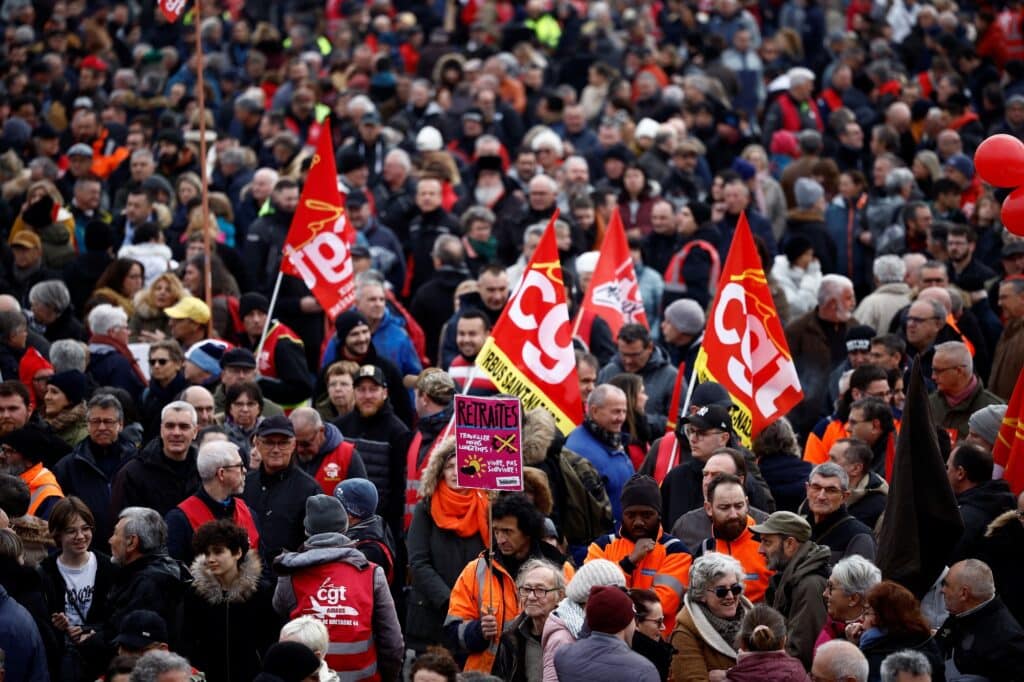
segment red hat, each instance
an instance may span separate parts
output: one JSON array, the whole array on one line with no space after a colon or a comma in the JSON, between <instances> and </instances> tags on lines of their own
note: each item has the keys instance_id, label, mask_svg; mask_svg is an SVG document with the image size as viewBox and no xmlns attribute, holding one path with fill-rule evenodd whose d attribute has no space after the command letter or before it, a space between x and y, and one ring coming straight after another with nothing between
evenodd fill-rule
<instances>
[{"instance_id":1,"label":"red hat","mask_svg":"<svg viewBox=\"0 0 1024 682\"><path fill-rule=\"evenodd\" d=\"M93 55L89 55L84 58L80 64L80 68L85 69L89 69L97 71L105 72L109 69L107 63L99 57Z\"/></svg>"},{"instance_id":2,"label":"red hat","mask_svg":"<svg viewBox=\"0 0 1024 682\"><path fill-rule=\"evenodd\" d=\"M591 631L609 634L616 634L625 629L636 617L636 613L632 600L622 588L615 586L597 585L592 587L585 607L586 621Z\"/></svg>"},{"instance_id":3,"label":"red hat","mask_svg":"<svg viewBox=\"0 0 1024 682\"><path fill-rule=\"evenodd\" d=\"M19 381L28 388L31 402L30 408L34 410L34 403L36 397L32 382L36 375L43 370L54 370L52 364L34 348L29 346L19 362Z\"/></svg>"}]
</instances>

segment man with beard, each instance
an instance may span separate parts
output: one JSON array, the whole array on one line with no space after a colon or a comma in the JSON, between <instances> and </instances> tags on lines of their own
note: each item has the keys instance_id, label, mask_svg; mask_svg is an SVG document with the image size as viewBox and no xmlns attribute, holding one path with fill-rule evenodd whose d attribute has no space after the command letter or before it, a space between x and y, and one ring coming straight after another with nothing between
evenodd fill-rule
<instances>
[{"instance_id":1,"label":"man with beard","mask_svg":"<svg viewBox=\"0 0 1024 682\"><path fill-rule=\"evenodd\" d=\"M0 435L5 435L23 427L27 424L31 416L31 412L29 407L31 400L28 390L17 380L12 379L0 383Z\"/></svg>"},{"instance_id":2,"label":"man with beard","mask_svg":"<svg viewBox=\"0 0 1024 682\"><path fill-rule=\"evenodd\" d=\"M336 341L333 348L329 345L321 362L321 367L325 368L340 360L348 360L360 365L370 364L379 368L386 380L387 384L395 388L390 401L396 417L406 424L412 424L412 408L408 392L401 389L403 385L403 378L399 369L387 359L380 356L372 342L372 334L369 323L365 316L357 310L350 309L337 317L335 321ZM322 395L323 389L317 391L318 397Z\"/></svg>"},{"instance_id":3,"label":"man with beard","mask_svg":"<svg viewBox=\"0 0 1024 682\"><path fill-rule=\"evenodd\" d=\"M828 580L830 550L811 541L811 527L805 519L792 512L782 511L771 514L765 522L750 527L751 531L760 535L761 543L758 551L766 560L767 568L776 572L770 581L765 602L783 615L787 624L786 652L800 660L807 669L812 662L815 641L826 619L827 614L822 596Z\"/></svg>"},{"instance_id":4,"label":"man with beard","mask_svg":"<svg viewBox=\"0 0 1024 682\"><path fill-rule=\"evenodd\" d=\"M639 375L643 380L648 399L645 411L653 432L664 432L669 408L677 374L677 368L670 364L667 353L653 342L648 329L641 324L631 323L622 326L617 335L617 353L608 364L603 367L598 377L598 382L606 382L619 373L628 372Z\"/></svg>"},{"instance_id":5,"label":"man with beard","mask_svg":"<svg viewBox=\"0 0 1024 682\"><path fill-rule=\"evenodd\" d=\"M681 516L669 527L671 533L689 547L698 548L708 537L720 537L717 533L713 533L712 517L708 511L710 483L720 476L728 475L737 478L744 489L747 512L756 522L762 522L768 517L768 513L750 504L747 494L748 469L743 453L734 448L724 447L718 449L704 462L700 482L704 505L689 511ZM663 488L663 504L666 502Z\"/></svg>"},{"instance_id":6,"label":"man with beard","mask_svg":"<svg viewBox=\"0 0 1024 682\"><path fill-rule=\"evenodd\" d=\"M679 539L663 531L661 520L661 493L653 477L637 475L631 478L621 490L622 525L616 535L602 535L590 545L585 563L595 559L605 559L616 563L622 570L626 578L626 587L634 589L651 589L657 594L664 612L667 633L674 627L676 614L681 604L680 596L687 585L692 556L687 548Z\"/></svg>"},{"instance_id":7,"label":"man with beard","mask_svg":"<svg viewBox=\"0 0 1024 682\"><path fill-rule=\"evenodd\" d=\"M483 268L478 275L476 291L467 293L459 297L458 310L448 320L445 326L440 353L441 366L451 365L458 353L457 332L457 323L464 311L475 310L486 314L488 330L498 321L510 296L511 288L507 271L499 265L491 264Z\"/></svg>"},{"instance_id":8,"label":"man with beard","mask_svg":"<svg viewBox=\"0 0 1024 682\"><path fill-rule=\"evenodd\" d=\"M511 182L505 175L501 157L493 155L486 155L478 158L475 165L476 179L471 202L463 203L456 211L460 213L472 205L482 206L492 211L495 217L495 221L492 232L498 242L498 255L502 262L510 265L514 260L517 253L516 245L522 238L520 229L522 216L526 210L525 203L512 191Z\"/></svg>"},{"instance_id":9,"label":"man with beard","mask_svg":"<svg viewBox=\"0 0 1024 682\"><path fill-rule=\"evenodd\" d=\"M975 257L978 238L975 229L967 225L953 224L947 234L946 244L949 260L947 265L950 282L971 295L973 301L984 292L985 283L997 275L994 271Z\"/></svg>"},{"instance_id":10,"label":"man with beard","mask_svg":"<svg viewBox=\"0 0 1024 682\"><path fill-rule=\"evenodd\" d=\"M181 132L174 130L164 130L157 135L158 151L158 173L168 179L172 184L176 183L179 176L186 172L198 172L198 165L191 148L186 146Z\"/></svg>"},{"instance_id":11,"label":"man with beard","mask_svg":"<svg viewBox=\"0 0 1024 682\"><path fill-rule=\"evenodd\" d=\"M477 356L490 335L491 327L487 314L475 309L462 311L456 322L456 339L458 354L452 361L448 369L448 373L454 381L458 392L476 396L493 396L499 392L489 377L474 368ZM466 389L467 382L471 382L468 389Z\"/></svg>"},{"instance_id":12,"label":"man with beard","mask_svg":"<svg viewBox=\"0 0 1024 682\"><path fill-rule=\"evenodd\" d=\"M208 441L199 450L197 458L197 469L202 483L196 493L184 500L166 514L165 520L168 528L168 553L172 557L190 566L194 556L192 541L194 533L199 526L218 519L229 519L247 531L250 550L259 550L259 534L251 511L240 497L244 491L247 468L242 460L238 446L227 441Z\"/></svg>"},{"instance_id":13,"label":"man with beard","mask_svg":"<svg viewBox=\"0 0 1024 682\"><path fill-rule=\"evenodd\" d=\"M114 234L114 244L118 247L131 245L135 229L144 223L157 221L157 217L154 211L154 199L152 194L140 186L128 190L124 208L122 213L113 220L112 227Z\"/></svg>"},{"instance_id":14,"label":"man with beard","mask_svg":"<svg viewBox=\"0 0 1024 682\"><path fill-rule=\"evenodd\" d=\"M342 432L332 423L324 423L319 412L311 407L300 407L291 413L289 417L295 429L297 465L318 482L326 495L332 495L338 483L351 478L366 478L366 470L361 458L350 441L345 441Z\"/></svg>"},{"instance_id":15,"label":"man with beard","mask_svg":"<svg viewBox=\"0 0 1024 682\"><path fill-rule=\"evenodd\" d=\"M404 461L403 457L407 452L411 436L409 429L395 414L389 401L389 383L380 367L367 364L360 367L354 379L356 409L336 422L346 439L355 444L365 466L368 479L375 484L379 492L380 504L377 511L384 519L395 536L400 536L403 510L403 493L405 480ZM395 388L395 393L407 394L400 382Z\"/></svg>"}]
</instances>

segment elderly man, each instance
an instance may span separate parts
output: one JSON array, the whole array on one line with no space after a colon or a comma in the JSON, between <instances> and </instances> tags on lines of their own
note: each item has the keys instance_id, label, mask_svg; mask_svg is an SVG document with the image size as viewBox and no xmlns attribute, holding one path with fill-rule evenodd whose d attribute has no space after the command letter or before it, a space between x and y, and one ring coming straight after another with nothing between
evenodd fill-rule
<instances>
[{"instance_id":1,"label":"elderly man","mask_svg":"<svg viewBox=\"0 0 1024 682\"><path fill-rule=\"evenodd\" d=\"M225 410L226 391L233 386L248 382L258 382L261 388L264 388L263 378L257 376L257 362L251 350L236 347L225 351L219 361L221 370L220 379L213 394L215 409L218 414L223 414ZM262 402L261 417L279 415L284 413L281 407L265 396ZM312 382L305 371L304 357L299 349L303 377L302 381L311 389ZM304 394L308 397L309 391Z\"/></svg>"},{"instance_id":2,"label":"elderly man","mask_svg":"<svg viewBox=\"0 0 1024 682\"><path fill-rule=\"evenodd\" d=\"M192 541L194 533L199 526L218 519L230 519L247 531L250 549L259 550L259 534L251 511L239 496L244 492L246 469L237 445L226 441L209 441L199 448L197 459L197 468L202 484L196 492L168 512L165 518L168 530L168 554L190 566L194 556Z\"/></svg>"},{"instance_id":3,"label":"elderly man","mask_svg":"<svg viewBox=\"0 0 1024 682\"><path fill-rule=\"evenodd\" d=\"M163 408L161 415L160 436L144 446L137 456L123 465L113 481L111 500L112 507L115 511L131 506L145 506L156 510L159 514L164 515L199 488L201 481L196 467L197 451L193 441L198 431L196 410L185 401L173 401Z\"/></svg>"},{"instance_id":4,"label":"elderly man","mask_svg":"<svg viewBox=\"0 0 1024 682\"><path fill-rule=\"evenodd\" d=\"M829 458L846 472L849 479L849 496L845 505L850 515L870 528L874 528L886 505L889 487L887 482L877 473L871 469L873 453L869 445L862 440L853 437L840 439L829 449Z\"/></svg>"},{"instance_id":5,"label":"elderly man","mask_svg":"<svg viewBox=\"0 0 1024 682\"><path fill-rule=\"evenodd\" d=\"M277 416L265 419L258 425L254 446L261 456L260 468L247 474L242 498L250 509L261 531L262 545L262 557L267 564L283 550L299 548L305 538L302 526L306 498L323 492L316 481L293 463L296 441L294 427L287 417Z\"/></svg>"},{"instance_id":6,"label":"elderly man","mask_svg":"<svg viewBox=\"0 0 1024 682\"><path fill-rule=\"evenodd\" d=\"M974 559L967 559L952 565L942 582L942 593L949 616L935 636L945 657L947 679L961 675L993 680L1010 679L1009 671L1020 671L1024 665L1024 631L996 594L992 571L984 562Z\"/></svg>"},{"instance_id":7,"label":"elderly man","mask_svg":"<svg viewBox=\"0 0 1024 682\"><path fill-rule=\"evenodd\" d=\"M409 223L409 238L405 242L407 259L412 265L412 272L407 274L406 289L408 293L418 292L420 286L428 281L434 272L434 264L432 256L432 248L438 236L447 234L458 235L460 228L457 219L442 207L442 184L440 180L430 177L425 177L418 180L415 201L418 210Z\"/></svg>"},{"instance_id":8,"label":"elderly man","mask_svg":"<svg viewBox=\"0 0 1024 682\"><path fill-rule=\"evenodd\" d=\"M145 378L128 349L129 333L127 315L122 308L106 304L99 304L91 310L88 317L88 323L93 335L90 339L90 358L87 373L100 385L107 385L124 389L138 402L147 383Z\"/></svg>"},{"instance_id":9,"label":"elderly man","mask_svg":"<svg viewBox=\"0 0 1024 682\"><path fill-rule=\"evenodd\" d=\"M1003 402L999 397L985 389L981 381L974 372L973 358L965 345L957 340L936 345L931 370L931 375L937 389L929 395L929 402L935 423L949 430L953 443L967 436L969 418L976 411L986 406Z\"/></svg>"},{"instance_id":10,"label":"elderly man","mask_svg":"<svg viewBox=\"0 0 1024 682\"><path fill-rule=\"evenodd\" d=\"M612 503L613 516L617 525L622 518L620 502L623 488L634 473L634 467L627 452L621 428L626 419L627 402L625 393L617 387L607 384L600 384L593 390L587 402L587 414L583 423L571 432L565 442L566 447L588 460L597 470L604 481L608 496Z\"/></svg>"},{"instance_id":11,"label":"elderly man","mask_svg":"<svg viewBox=\"0 0 1024 682\"><path fill-rule=\"evenodd\" d=\"M964 524L964 531L950 555L950 562L966 558L979 556L985 533L990 523L1003 512L1017 508L1016 500L1007 481L1001 479L993 480L993 460L990 452L970 443L959 443L953 449L948 459L946 468L948 480L956 498Z\"/></svg>"},{"instance_id":12,"label":"elderly man","mask_svg":"<svg viewBox=\"0 0 1024 682\"><path fill-rule=\"evenodd\" d=\"M830 275L823 276L817 295L818 304L814 309L787 325L785 333L806 398L789 416L797 431L806 433L830 406L825 405L828 392L828 378L833 368L843 362L847 354L845 339L848 330L858 322L853 319L853 312L856 304L853 283L843 275Z\"/></svg>"},{"instance_id":13,"label":"elderly man","mask_svg":"<svg viewBox=\"0 0 1024 682\"><path fill-rule=\"evenodd\" d=\"M990 377L988 383L990 391L1005 400L1009 400L1018 376L1024 368L1024 307L1024 279L1004 279L999 286L998 304L1006 320L1004 329L996 345Z\"/></svg>"},{"instance_id":14,"label":"elderly man","mask_svg":"<svg viewBox=\"0 0 1024 682\"><path fill-rule=\"evenodd\" d=\"M872 293L865 297L854 311L854 315L859 322L876 330L887 330L893 318L898 315L899 311L910 303L911 289L905 282L906 268L901 257L894 255L885 255L875 258L872 267L876 286Z\"/></svg>"},{"instance_id":15,"label":"elderly man","mask_svg":"<svg viewBox=\"0 0 1024 682\"><path fill-rule=\"evenodd\" d=\"M603 367L598 377L598 383L604 383L620 373L627 372L638 374L642 378L648 399L645 411L654 433L664 431L677 373L676 367L671 364L665 351L654 343L649 331L643 325L630 323L622 326L617 335L617 353L609 363Z\"/></svg>"},{"instance_id":16,"label":"elderly man","mask_svg":"<svg viewBox=\"0 0 1024 682\"><path fill-rule=\"evenodd\" d=\"M197 416L197 426L199 430L203 429L209 426L216 425L216 409L214 396L206 388L199 386L191 386L182 392L181 399L191 405L196 412ZM264 417L273 415L263 414Z\"/></svg>"},{"instance_id":17,"label":"elderly man","mask_svg":"<svg viewBox=\"0 0 1024 682\"><path fill-rule=\"evenodd\" d=\"M812 679L816 680L834 682L867 682L869 673L869 665L865 656L854 643L838 639L827 642L818 648L815 654L811 671Z\"/></svg>"},{"instance_id":18,"label":"elderly man","mask_svg":"<svg viewBox=\"0 0 1024 682\"><path fill-rule=\"evenodd\" d=\"M871 529L850 514L844 504L850 495L848 475L842 467L832 461L817 465L812 471L806 485L806 502L803 515L812 528L811 540L831 549L831 561L833 565L843 558L857 554L874 561L876 548Z\"/></svg>"},{"instance_id":19,"label":"elderly man","mask_svg":"<svg viewBox=\"0 0 1024 682\"><path fill-rule=\"evenodd\" d=\"M774 135L777 131L784 130L794 133L804 130L815 130L820 133L824 131L824 121L813 95L815 77L811 70L801 67L794 67L788 71L789 89L778 98L767 110L763 127L763 136L765 147L770 147Z\"/></svg>"},{"instance_id":20,"label":"elderly man","mask_svg":"<svg viewBox=\"0 0 1024 682\"><path fill-rule=\"evenodd\" d=\"M805 519L791 512L781 511L772 514L765 522L751 527L751 531L760 535L762 541L758 551L765 557L768 569L776 571L770 582L765 602L777 610L785 617L787 624L786 652L804 662L805 667L810 667L814 644L827 616L822 596L827 581L830 550L811 541L811 526Z\"/></svg>"},{"instance_id":21,"label":"elderly man","mask_svg":"<svg viewBox=\"0 0 1024 682\"><path fill-rule=\"evenodd\" d=\"M337 484L349 478L366 478L366 469L361 458L351 442L347 442L338 427L331 423L324 423L319 411L309 407L300 407L293 411L289 418L293 424L296 441L297 466L314 478L326 494L333 495Z\"/></svg>"},{"instance_id":22,"label":"elderly man","mask_svg":"<svg viewBox=\"0 0 1024 682\"><path fill-rule=\"evenodd\" d=\"M498 647L492 674L504 680L522 680L541 679L543 668L543 658L541 646L541 637L548 617L565 595L565 578L558 566L544 559L530 559L521 567L516 580L516 587L521 603L522 611L506 628Z\"/></svg>"},{"instance_id":23,"label":"elderly man","mask_svg":"<svg viewBox=\"0 0 1024 682\"><path fill-rule=\"evenodd\" d=\"M880 672L882 682L932 682L932 666L925 655L915 650L903 650L888 655L882 662Z\"/></svg>"}]
</instances>

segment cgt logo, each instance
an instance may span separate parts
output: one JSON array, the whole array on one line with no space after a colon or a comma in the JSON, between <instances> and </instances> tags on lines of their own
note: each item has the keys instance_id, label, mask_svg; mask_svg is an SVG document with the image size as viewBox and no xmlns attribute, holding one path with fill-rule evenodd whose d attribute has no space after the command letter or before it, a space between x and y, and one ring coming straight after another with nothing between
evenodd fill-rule
<instances>
[{"instance_id":1,"label":"cgt logo","mask_svg":"<svg viewBox=\"0 0 1024 682\"><path fill-rule=\"evenodd\" d=\"M346 600L346 586L335 586L328 576L321 585L316 594L316 599L320 602L329 605L336 605Z\"/></svg>"},{"instance_id":2,"label":"cgt logo","mask_svg":"<svg viewBox=\"0 0 1024 682\"><path fill-rule=\"evenodd\" d=\"M321 281L331 285L336 285L353 276L353 268L351 260L348 256L349 248L340 236L344 229L345 218L342 214L337 221L333 230L320 232L297 250L286 245L286 257L302 278L308 288L313 289Z\"/></svg>"},{"instance_id":3,"label":"cgt logo","mask_svg":"<svg viewBox=\"0 0 1024 682\"><path fill-rule=\"evenodd\" d=\"M523 344L522 356L525 365L541 380L552 385L557 385L565 380L575 366L575 357L569 332L568 309L564 302L553 305L557 299L556 284L538 270L528 270L514 298L510 301L509 318L521 331L528 333ZM544 309L548 310L541 321L529 310Z\"/></svg>"}]
</instances>

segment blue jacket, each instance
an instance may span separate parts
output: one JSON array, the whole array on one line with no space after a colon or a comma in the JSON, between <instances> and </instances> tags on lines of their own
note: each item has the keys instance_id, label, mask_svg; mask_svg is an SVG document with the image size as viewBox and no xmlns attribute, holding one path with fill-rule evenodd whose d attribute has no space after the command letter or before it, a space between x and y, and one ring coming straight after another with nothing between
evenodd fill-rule
<instances>
[{"instance_id":1,"label":"blue jacket","mask_svg":"<svg viewBox=\"0 0 1024 682\"><path fill-rule=\"evenodd\" d=\"M633 651L619 637L598 632L592 632L590 636L572 643L559 650L555 655L555 668L560 682L590 682L597 679L607 682L660 682L660 675L652 662Z\"/></svg>"},{"instance_id":2,"label":"blue jacket","mask_svg":"<svg viewBox=\"0 0 1024 682\"><path fill-rule=\"evenodd\" d=\"M44 645L36 624L27 610L6 592L5 588L0 584L0 647L6 654L5 669L7 682L49 682L50 678Z\"/></svg>"},{"instance_id":3,"label":"blue jacket","mask_svg":"<svg viewBox=\"0 0 1024 682\"><path fill-rule=\"evenodd\" d=\"M611 503L615 524L617 527L622 518L621 493L625 484L635 472L631 459L624 449L615 451L599 441L587 430L585 426L581 425L574 429L566 439L565 447L591 462L604 480L606 489Z\"/></svg>"},{"instance_id":4,"label":"blue jacket","mask_svg":"<svg viewBox=\"0 0 1024 682\"><path fill-rule=\"evenodd\" d=\"M126 390L138 404L141 400L142 394L146 386L142 379L136 374L130 361L119 353L114 347L103 343L89 343L90 359L87 372L99 386L112 386Z\"/></svg>"}]
</instances>

